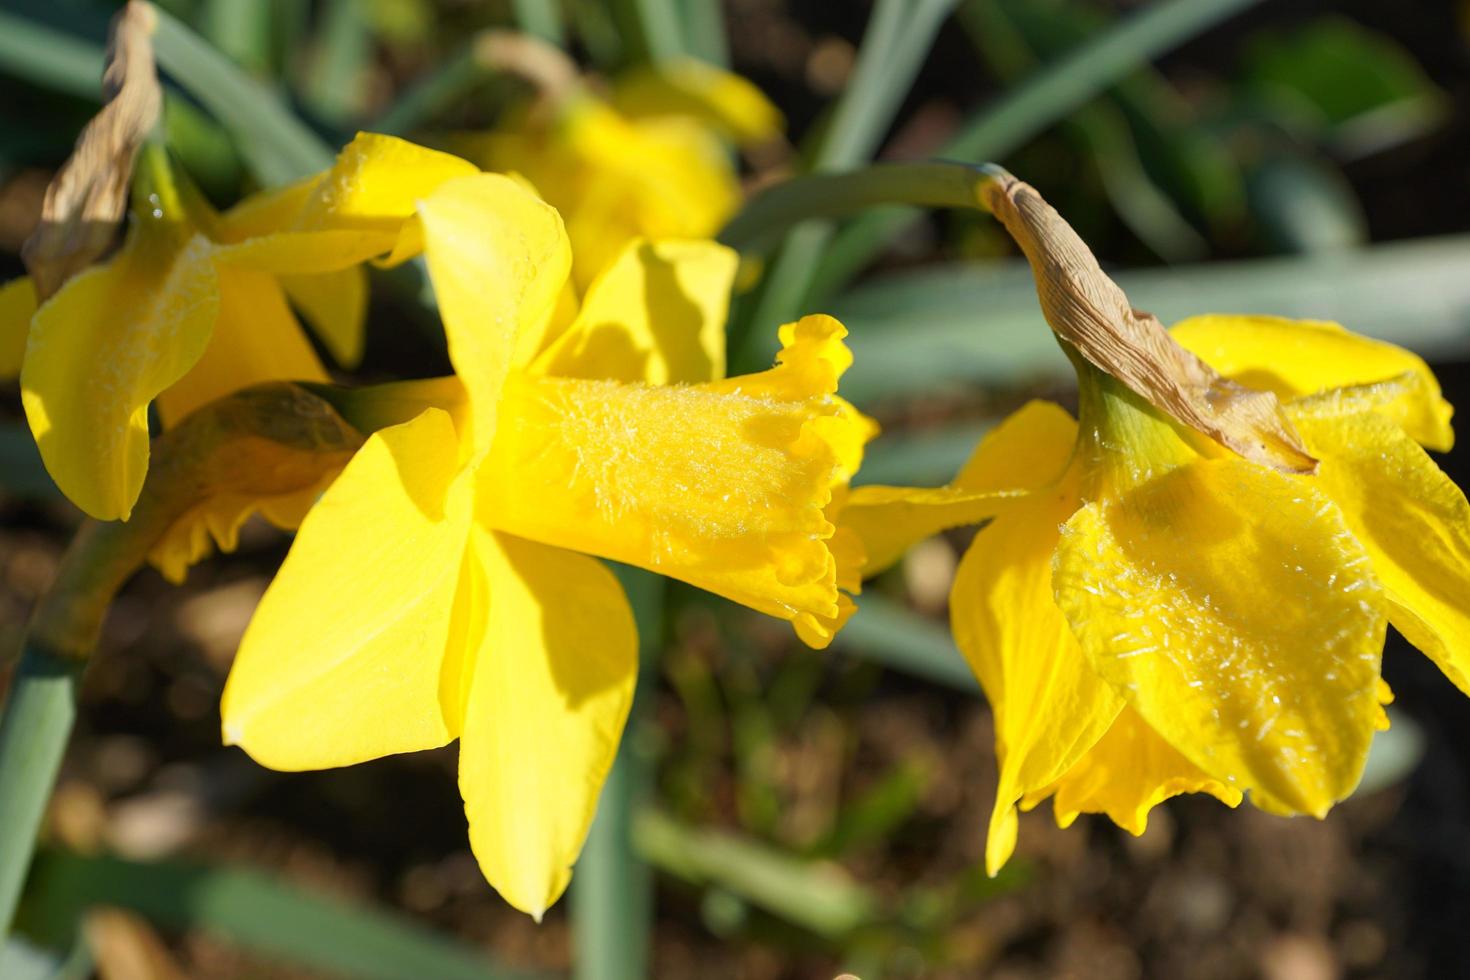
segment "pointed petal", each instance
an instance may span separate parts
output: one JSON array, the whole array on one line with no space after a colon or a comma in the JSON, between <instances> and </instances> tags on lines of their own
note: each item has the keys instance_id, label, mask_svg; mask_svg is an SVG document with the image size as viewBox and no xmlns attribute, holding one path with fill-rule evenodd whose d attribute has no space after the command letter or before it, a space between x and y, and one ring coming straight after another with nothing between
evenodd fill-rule
<instances>
[{"instance_id":1,"label":"pointed petal","mask_svg":"<svg viewBox=\"0 0 1470 980\"><path fill-rule=\"evenodd\" d=\"M1379 587L1366 555L1349 532L1335 506L1306 482L1232 457L1188 462L1117 497L1085 505L1066 525L1054 564L1056 598L1093 667L1126 697L1153 729L1201 769L1274 809L1320 815L1352 790L1361 774L1377 711L1375 692L1384 633Z\"/></svg>"},{"instance_id":2,"label":"pointed petal","mask_svg":"<svg viewBox=\"0 0 1470 980\"><path fill-rule=\"evenodd\" d=\"M299 309L312 329L325 345L338 365L348 369L356 368L362 359L368 295L367 275L364 269L354 267L313 276L282 276L280 282L292 304Z\"/></svg>"},{"instance_id":3,"label":"pointed petal","mask_svg":"<svg viewBox=\"0 0 1470 980\"><path fill-rule=\"evenodd\" d=\"M291 550L246 631L223 696L222 711L225 742L243 747L256 761L276 769L297 770L348 765L385 755L440 746L452 738L458 718L446 717L440 705L441 673L471 517L468 480L457 478L458 441L448 414L431 408L413 421L373 434L307 516Z\"/></svg>"},{"instance_id":4,"label":"pointed petal","mask_svg":"<svg viewBox=\"0 0 1470 980\"><path fill-rule=\"evenodd\" d=\"M315 185L294 225L295 230L351 229L384 231L396 234L402 222L416 211L418 202L452 180L477 175L477 166L451 154L423 147L396 137L360 132L339 154L333 166Z\"/></svg>"},{"instance_id":5,"label":"pointed petal","mask_svg":"<svg viewBox=\"0 0 1470 980\"><path fill-rule=\"evenodd\" d=\"M147 221L137 226L117 256L74 277L34 315L21 377L23 404L45 465L61 490L85 512L101 520L126 519L140 491L148 464L148 404L193 367L208 346L217 314L218 301L209 243L199 236L177 249L170 230Z\"/></svg>"},{"instance_id":6,"label":"pointed petal","mask_svg":"<svg viewBox=\"0 0 1470 980\"><path fill-rule=\"evenodd\" d=\"M225 267L217 270L218 316L205 352L184 376L156 397L163 425L170 427L199 406L252 385L268 381L285 380L326 382L329 378L287 304L280 287L272 277L250 270Z\"/></svg>"},{"instance_id":7,"label":"pointed petal","mask_svg":"<svg viewBox=\"0 0 1470 980\"><path fill-rule=\"evenodd\" d=\"M231 244L296 226L323 176L315 174L282 186L273 188L251 195L215 218L214 233L218 242Z\"/></svg>"},{"instance_id":8,"label":"pointed petal","mask_svg":"<svg viewBox=\"0 0 1470 980\"><path fill-rule=\"evenodd\" d=\"M37 298L33 283L29 277L21 277L0 286L0 381L17 377L20 372L32 319L37 307Z\"/></svg>"},{"instance_id":9,"label":"pointed petal","mask_svg":"<svg viewBox=\"0 0 1470 980\"><path fill-rule=\"evenodd\" d=\"M1059 826L1069 827L1080 813L1105 813L1113 822L1135 836L1143 834L1151 808L1176 795L1200 792L1208 793L1230 807L1240 805L1242 792L1208 776L1153 731L1132 707L1124 707L1104 736L1053 785L1038 796L1054 792L1054 813Z\"/></svg>"},{"instance_id":10,"label":"pointed petal","mask_svg":"<svg viewBox=\"0 0 1470 980\"><path fill-rule=\"evenodd\" d=\"M1051 595L1051 557L1059 536L1058 527L1078 505L1075 480L1027 499L980 531L960 564L949 601L954 638L976 674L993 708L1000 775L987 844L987 872L996 874L1013 853L1017 831L1016 802L1052 783L1105 733L1124 703L1087 663Z\"/></svg>"},{"instance_id":11,"label":"pointed petal","mask_svg":"<svg viewBox=\"0 0 1470 980\"><path fill-rule=\"evenodd\" d=\"M487 452L494 436L502 383L513 365L526 363L538 347L570 270L570 248L557 212L509 178L491 173L449 181L420 203L420 214L426 240L426 258L449 343L450 357L469 395L472 420L472 442L477 460Z\"/></svg>"},{"instance_id":12,"label":"pointed petal","mask_svg":"<svg viewBox=\"0 0 1470 980\"><path fill-rule=\"evenodd\" d=\"M986 435L954 481L944 488L865 486L853 490L840 516L841 523L859 533L867 554L864 577L877 574L898 560L915 543L946 529L984 521L1003 511L1030 490L1055 481L1066 465L1076 440L1076 422L1059 405L1032 400Z\"/></svg>"},{"instance_id":13,"label":"pointed petal","mask_svg":"<svg viewBox=\"0 0 1470 980\"><path fill-rule=\"evenodd\" d=\"M611 572L594 559L477 528L472 547L486 585L487 603L483 635L475 649L460 749L460 784L470 826L470 844L487 879L510 904L538 919L564 891L592 821L603 782L612 763L635 690L637 639L633 616L621 588Z\"/></svg>"},{"instance_id":14,"label":"pointed petal","mask_svg":"<svg viewBox=\"0 0 1470 980\"><path fill-rule=\"evenodd\" d=\"M1390 600L1389 620L1407 639L1432 659L1455 685L1470 695L1470 507L1464 494L1421 449L1394 425L1372 414L1341 417L1312 416L1295 419L1299 432L1323 461L1313 484L1335 501L1355 536L1366 549Z\"/></svg>"},{"instance_id":15,"label":"pointed petal","mask_svg":"<svg viewBox=\"0 0 1470 980\"><path fill-rule=\"evenodd\" d=\"M725 372L725 327L731 286L739 259L735 252L710 240L669 240L650 242L635 238L591 284L575 322L536 361L535 372L557 376L647 382L653 384L709 382L723 377Z\"/></svg>"},{"instance_id":16,"label":"pointed petal","mask_svg":"<svg viewBox=\"0 0 1470 980\"><path fill-rule=\"evenodd\" d=\"M824 514L841 461L831 429L837 424L867 426L844 416L832 393L838 379L827 348L841 345L842 327L828 317L806 319L778 367L762 374L699 386L654 386L512 374L502 397L502 426L481 482L482 510L495 527L531 539L632 564L674 577L780 618L834 619L839 615L835 560L827 544L834 531Z\"/></svg>"},{"instance_id":17,"label":"pointed petal","mask_svg":"<svg viewBox=\"0 0 1470 980\"><path fill-rule=\"evenodd\" d=\"M1173 338L1225 376L1249 386L1272 391L1284 401L1332 389L1381 381L1411 372L1423 381L1422 393L1404 420L1405 429L1420 443L1444 451L1452 444L1451 407L1441 396L1438 382L1423 360L1411 352L1391 344L1351 333L1335 323L1265 316L1213 315L1187 318L1170 329Z\"/></svg>"}]
</instances>

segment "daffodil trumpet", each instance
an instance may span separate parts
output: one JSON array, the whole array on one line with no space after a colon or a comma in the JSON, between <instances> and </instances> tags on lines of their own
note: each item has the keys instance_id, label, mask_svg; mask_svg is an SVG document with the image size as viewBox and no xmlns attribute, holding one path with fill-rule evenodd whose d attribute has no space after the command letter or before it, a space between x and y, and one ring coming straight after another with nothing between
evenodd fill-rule
<instances>
[{"instance_id":1,"label":"daffodil trumpet","mask_svg":"<svg viewBox=\"0 0 1470 980\"><path fill-rule=\"evenodd\" d=\"M1016 848L1017 812L1050 798L1062 827L1083 812L1101 812L1132 833L1142 833L1151 807L1180 792L1206 792L1234 807L1244 798L1273 813L1323 815L1356 787L1391 694L1379 674L1385 631L1389 623L1435 662L1457 687L1470 691L1470 504L1424 451L1451 447L1450 409L1425 362L1403 349L1349 333L1335 324L1255 316L1199 316L1166 328L1131 306L1070 228L1026 184L992 174L979 182L977 197L1007 225L1030 259L1044 313L1078 372L1078 416L1046 402L1031 402L991 432L952 482L940 488L862 487L850 493L839 520L864 542L866 576L894 563L911 543L947 528L983 522L959 567L949 601L954 636L993 705L1000 774L987 845L986 866L995 874Z\"/></svg>"}]
</instances>

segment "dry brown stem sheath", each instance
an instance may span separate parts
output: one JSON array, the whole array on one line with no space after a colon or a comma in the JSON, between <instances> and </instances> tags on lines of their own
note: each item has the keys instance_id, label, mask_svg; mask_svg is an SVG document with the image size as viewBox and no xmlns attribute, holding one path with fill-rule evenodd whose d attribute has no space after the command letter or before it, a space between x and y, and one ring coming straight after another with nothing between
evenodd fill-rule
<instances>
[{"instance_id":1,"label":"dry brown stem sheath","mask_svg":"<svg viewBox=\"0 0 1470 980\"><path fill-rule=\"evenodd\" d=\"M151 40L157 16L145 0L132 0L113 19L102 85L105 105L80 134L73 152L46 190L39 226L26 241L21 253L41 302L53 295L67 279L105 255L127 210L132 169L137 152L158 120L162 96L156 73Z\"/></svg>"},{"instance_id":2,"label":"dry brown stem sheath","mask_svg":"<svg viewBox=\"0 0 1470 980\"><path fill-rule=\"evenodd\" d=\"M1044 315L1054 332L1096 367L1120 380L1160 411L1252 461L1291 473L1314 473L1317 462L1304 447L1273 393L1248 388L1226 379L1176 342L1153 314L1133 309L1122 290L1103 272L1087 245L1034 188L1008 174L999 174L983 186L984 203L1022 248L1031 266Z\"/></svg>"}]
</instances>

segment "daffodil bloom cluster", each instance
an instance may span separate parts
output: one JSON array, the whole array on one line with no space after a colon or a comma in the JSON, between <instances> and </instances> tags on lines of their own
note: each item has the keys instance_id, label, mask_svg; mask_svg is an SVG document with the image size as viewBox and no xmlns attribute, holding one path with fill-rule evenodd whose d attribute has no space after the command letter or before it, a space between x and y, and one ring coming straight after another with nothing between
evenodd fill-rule
<instances>
[{"instance_id":1,"label":"daffodil bloom cluster","mask_svg":"<svg viewBox=\"0 0 1470 980\"><path fill-rule=\"evenodd\" d=\"M741 193L729 146L761 144L778 136L783 125L779 112L746 80L693 59L675 59L633 71L615 81L605 99L582 85L527 107L495 131L463 140L464 154L488 170L521 173L563 215L574 250L574 281L583 289L631 238L693 238L713 236L739 205Z\"/></svg>"},{"instance_id":2,"label":"daffodil bloom cluster","mask_svg":"<svg viewBox=\"0 0 1470 980\"><path fill-rule=\"evenodd\" d=\"M246 633L223 696L224 737L272 768L295 770L340 766L460 740L460 782L474 851L488 880L514 905L538 917L566 887L624 724L635 681L636 629L622 589L596 556L652 569L791 622L808 641L824 644L852 606L841 594L829 509L856 467L873 426L836 396L837 379L849 362L840 323L811 316L782 329L783 352L769 372L724 380L723 326L736 255L709 241L631 242L589 286L580 307L566 300L572 253L558 213L511 177L481 174L447 180L419 197L407 237L422 244L457 376L347 393L342 410L363 429L377 428L311 510ZM843 562L854 572L861 558L848 550Z\"/></svg>"},{"instance_id":3,"label":"daffodil bloom cluster","mask_svg":"<svg viewBox=\"0 0 1470 980\"><path fill-rule=\"evenodd\" d=\"M1276 393L1317 468L1297 475L1244 459L1164 416L1117 380L1077 357L1081 395L1077 421L1057 405L1033 401L990 434L950 486L927 490L869 487L854 490L842 518L868 545L868 574L895 560L910 542L947 527L987 520L960 564L951 595L952 631L993 705L1000 773L986 862L995 874L1016 846L1017 811L1053 796L1056 818L1065 827L1081 812L1103 812L1132 833L1142 833L1150 808L1178 792L1208 792L1233 807L1248 792L1253 803L1274 813L1322 815L1356 787L1374 731L1387 726L1380 660L1387 622L1428 655L1458 687L1470 694L1470 505L1421 447L1450 448L1450 409L1425 363L1407 351L1349 333L1334 324L1259 317L1207 316L1178 323L1171 336L1227 378Z\"/></svg>"}]
</instances>

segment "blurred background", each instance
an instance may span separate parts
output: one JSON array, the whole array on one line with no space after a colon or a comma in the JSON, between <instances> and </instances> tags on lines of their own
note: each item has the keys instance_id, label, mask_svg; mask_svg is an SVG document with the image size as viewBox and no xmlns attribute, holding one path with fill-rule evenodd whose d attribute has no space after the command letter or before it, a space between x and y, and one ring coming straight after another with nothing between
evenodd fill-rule
<instances>
[{"instance_id":1,"label":"blurred background","mask_svg":"<svg viewBox=\"0 0 1470 980\"><path fill-rule=\"evenodd\" d=\"M970 531L931 540L863 592L861 613L831 652L811 652L787 628L676 584L665 596L663 651L649 656L617 788L633 798L632 863L603 895L635 905L640 869L652 869L651 974L661 977L1055 977L1411 977L1470 975L1470 706L1427 660L1391 635L1383 671L1398 697L1362 790L1319 823L1183 797L1159 807L1138 839L1095 817L1058 831L1047 807L1022 819L1018 857L993 881L980 866L995 780L990 713L947 635L947 588ZM1415 348L1433 362L1453 403L1470 397L1470 10L1457 2L967 0L952 6L878 134L880 159L992 158L1037 187L1081 233L1139 306L1169 322L1196 312L1263 312L1326 319ZM118 598L92 671L23 916L32 947L0 960L3 977L87 975L86 958L130 948L191 977L452 976L479 957L488 975L566 975L589 942L638 943L638 931L586 939L579 895L558 903L539 926L505 906L481 878L467 845L452 748L323 773L270 773L219 742L218 697L242 629L290 542L264 524L249 525L236 555L206 561L177 589L148 570ZM754 80L786 115L791 145L743 161L752 188L793 170L850 82L873 3L808 0L473 2L469 0L172 0L161 2L336 145L453 68L474 31L548 17L581 65L608 78L650 56L647 8L677 12L689 48ZM1005 234L983 214L885 214L843 227L817 266L800 312L833 312L849 326L857 360L843 391L885 426L859 482L945 483L988 425L1032 396L1074 404L1066 364L1039 315L1029 277ZM23 272L16 253L37 219L43 190L97 104L96 61L113 5L99 0L0 0L0 280ZM13 385L0 392L0 683L26 617L79 519L38 466ZM198 184L222 207L259 185L248 149L198 101L171 89L166 116L171 144ZM375 285L362 382L444 373L443 349L424 341L422 310L400 290ZM490 127L520 91L503 79L460 76L410 129L429 144ZM1111 43L1115 67L1087 84L1085 53ZM1461 448L1441 461L1462 486L1470 479L1470 454ZM350 958L377 939L392 948L372 965ZM1143 34L1140 16L1194 7Z\"/></svg>"}]
</instances>

